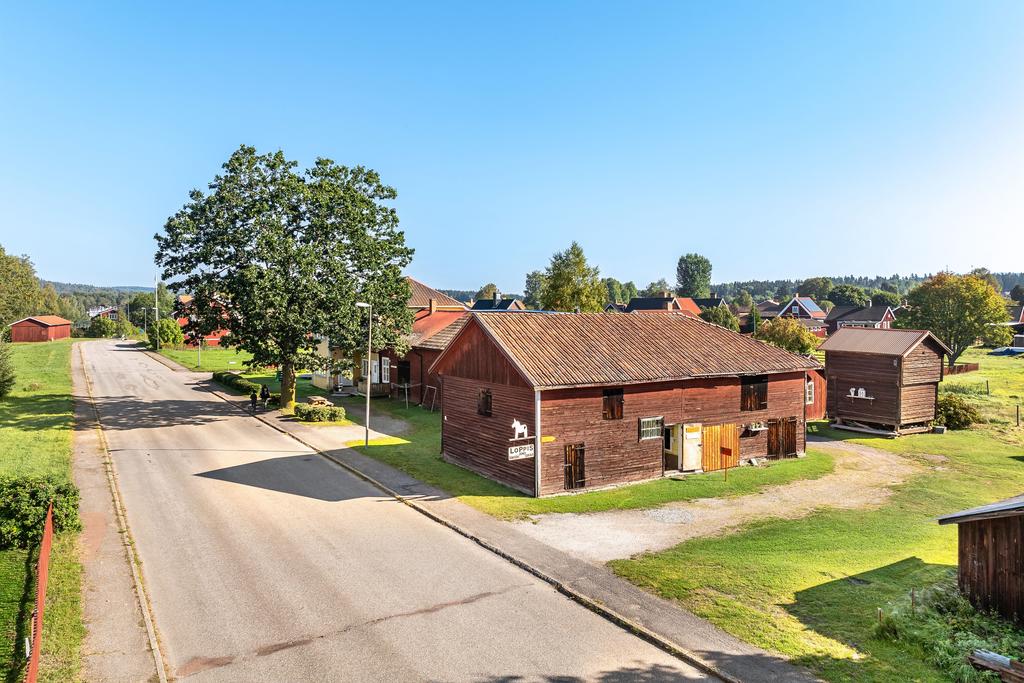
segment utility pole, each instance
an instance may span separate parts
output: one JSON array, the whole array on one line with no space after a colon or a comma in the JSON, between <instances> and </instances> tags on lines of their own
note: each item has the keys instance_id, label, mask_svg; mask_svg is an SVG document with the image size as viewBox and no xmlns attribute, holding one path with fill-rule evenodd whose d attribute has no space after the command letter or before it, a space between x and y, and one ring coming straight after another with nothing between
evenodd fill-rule
<instances>
[{"instance_id":1,"label":"utility pole","mask_svg":"<svg viewBox=\"0 0 1024 683\"><path fill-rule=\"evenodd\" d=\"M156 351L159 351L160 344L159 335L159 314L158 291L158 278L155 278L154 283L154 300L155 320L154 325L155 327Z\"/></svg>"}]
</instances>

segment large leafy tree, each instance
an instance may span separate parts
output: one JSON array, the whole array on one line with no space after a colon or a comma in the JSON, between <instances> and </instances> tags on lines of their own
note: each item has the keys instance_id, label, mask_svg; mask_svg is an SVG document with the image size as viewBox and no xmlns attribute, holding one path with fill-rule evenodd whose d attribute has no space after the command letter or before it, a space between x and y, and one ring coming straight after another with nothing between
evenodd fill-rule
<instances>
[{"instance_id":1,"label":"large leafy tree","mask_svg":"<svg viewBox=\"0 0 1024 683\"><path fill-rule=\"evenodd\" d=\"M42 296L42 291L33 266L28 257L9 255L0 246L0 331L11 323L28 316L43 313L38 309Z\"/></svg>"},{"instance_id":2,"label":"large leafy tree","mask_svg":"<svg viewBox=\"0 0 1024 683\"><path fill-rule=\"evenodd\" d=\"M666 293L671 294L672 289L665 278L661 278L648 284L646 288L639 293L639 296L648 297L652 297L661 296Z\"/></svg>"},{"instance_id":3,"label":"large leafy tree","mask_svg":"<svg viewBox=\"0 0 1024 683\"><path fill-rule=\"evenodd\" d=\"M581 246L575 241L564 251L554 254L545 273L545 279L541 294L541 304L546 310L563 311L597 312L602 310L605 302L606 290L599 277L599 268L589 266Z\"/></svg>"},{"instance_id":4,"label":"large leafy tree","mask_svg":"<svg viewBox=\"0 0 1024 683\"><path fill-rule=\"evenodd\" d=\"M495 283L487 283L480 288L474 295L474 300L489 300L493 299L497 296L500 296L500 292Z\"/></svg>"},{"instance_id":5,"label":"large leafy tree","mask_svg":"<svg viewBox=\"0 0 1024 683\"><path fill-rule=\"evenodd\" d=\"M683 297L706 298L710 296L712 268L710 260L703 256L695 253L689 253L680 257L677 264L676 277L676 294Z\"/></svg>"},{"instance_id":6,"label":"large leafy tree","mask_svg":"<svg viewBox=\"0 0 1024 683\"><path fill-rule=\"evenodd\" d=\"M817 337L812 333L796 319L787 317L779 317L760 324L757 328L754 336L758 339L796 354L811 354L817 346L819 341Z\"/></svg>"},{"instance_id":7,"label":"large leafy tree","mask_svg":"<svg viewBox=\"0 0 1024 683\"><path fill-rule=\"evenodd\" d=\"M363 167L347 167L319 157L311 168L302 171L280 151L259 155L253 147L243 146L234 152L204 193L193 189L185 206L167 220L163 234L158 235L156 260L173 291L187 291L194 296L193 318L187 325L186 334L226 327L229 333L224 342L252 353L251 365L277 365L282 373L282 405L294 403L296 369L328 366L332 362L315 352L322 337L349 353L365 344L367 320L356 302L372 304L374 347L404 350L412 316L406 305L411 291L401 272L413 255L398 227L398 213L387 203L396 197L396 190L382 183L378 173Z\"/></svg>"},{"instance_id":8,"label":"large leafy tree","mask_svg":"<svg viewBox=\"0 0 1024 683\"><path fill-rule=\"evenodd\" d=\"M139 327L146 325L154 318L155 300L159 303L159 314L161 318L170 318L175 316L175 298L162 281L157 286L157 294L155 298L153 292L140 292L133 295L128 302L128 307L131 321Z\"/></svg>"},{"instance_id":9,"label":"large leafy tree","mask_svg":"<svg viewBox=\"0 0 1024 683\"><path fill-rule=\"evenodd\" d=\"M739 331L739 322L736 316L725 306L715 306L706 309L701 312L700 317L706 321L734 331Z\"/></svg>"},{"instance_id":10,"label":"large leafy tree","mask_svg":"<svg viewBox=\"0 0 1024 683\"><path fill-rule=\"evenodd\" d=\"M868 306L871 302L871 296L862 288L854 285L844 284L833 286L829 293L827 299L836 305L843 306Z\"/></svg>"},{"instance_id":11,"label":"large leafy tree","mask_svg":"<svg viewBox=\"0 0 1024 683\"><path fill-rule=\"evenodd\" d=\"M829 294L833 288L833 281L827 277L812 277L801 282L797 287L797 291L803 296L807 296L817 301L829 298Z\"/></svg>"},{"instance_id":12,"label":"large leafy tree","mask_svg":"<svg viewBox=\"0 0 1024 683\"><path fill-rule=\"evenodd\" d=\"M948 361L951 367L964 351L983 337L993 344L1007 344L1011 338L1009 328L1003 324L1007 318L1005 301L985 278L974 275L958 275L950 273L939 273L912 290L908 296L908 310L897 319L897 327L930 330L953 351Z\"/></svg>"},{"instance_id":13,"label":"large leafy tree","mask_svg":"<svg viewBox=\"0 0 1024 683\"><path fill-rule=\"evenodd\" d=\"M877 306L882 306L897 307L902 303L902 299L898 294L884 290L878 289L871 294L871 304Z\"/></svg>"},{"instance_id":14,"label":"large leafy tree","mask_svg":"<svg viewBox=\"0 0 1024 683\"><path fill-rule=\"evenodd\" d=\"M627 303L633 298L637 297L639 294L639 290L633 281L628 281L623 283L621 288L622 302Z\"/></svg>"},{"instance_id":15,"label":"large leafy tree","mask_svg":"<svg viewBox=\"0 0 1024 683\"><path fill-rule=\"evenodd\" d=\"M753 299L748 290L741 289L733 299L732 304L741 309L750 309L753 305Z\"/></svg>"},{"instance_id":16,"label":"large leafy tree","mask_svg":"<svg viewBox=\"0 0 1024 683\"><path fill-rule=\"evenodd\" d=\"M606 291L606 303L624 303L622 292L622 283L613 277L603 278L602 283L605 287Z\"/></svg>"},{"instance_id":17,"label":"large leafy tree","mask_svg":"<svg viewBox=\"0 0 1024 683\"><path fill-rule=\"evenodd\" d=\"M546 278L544 272L540 271L532 271L526 275L524 293L524 304L531 309L536 309L541 307L541 294Z\"/></svg>"}]
</instances>

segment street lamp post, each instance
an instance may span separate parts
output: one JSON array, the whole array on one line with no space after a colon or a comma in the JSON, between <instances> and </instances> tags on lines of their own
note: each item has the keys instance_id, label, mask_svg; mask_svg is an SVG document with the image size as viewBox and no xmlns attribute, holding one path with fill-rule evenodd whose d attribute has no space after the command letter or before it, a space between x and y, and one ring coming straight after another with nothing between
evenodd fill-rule
<instances>
[{"instance_id":1,"label":"street lamp post","mask_svg":"<svg viewBox=\"0 0 1024 683\"><path fill-rule=\"evenodd\" d=\"M364 302L357 302L356 306L360 308L366 308L368 311L368 332L367 355L366 397L365 420L365 431L364 446L368 447L369 443L370 398L372 386L372 305Z\"/></svg>"}]
</instances>

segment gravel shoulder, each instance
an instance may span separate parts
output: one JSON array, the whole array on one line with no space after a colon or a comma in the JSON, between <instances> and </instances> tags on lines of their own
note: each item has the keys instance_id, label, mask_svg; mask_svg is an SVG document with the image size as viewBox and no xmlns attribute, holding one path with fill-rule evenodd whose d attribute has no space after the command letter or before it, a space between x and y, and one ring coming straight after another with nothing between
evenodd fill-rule
<instances>
[{"instance_id":1,"label":"gravel shoulder","mask_svg":"<svg viewBox=\"0 0 1024 683\"><path fill-rule=\"evenodd\" d=\"M830 451L836 460L834 472L818 479L799 481L767 488L760 493L732 498L712 498L673 503L652 509L611 511L596 513L562 513L537 516L529 520L511 523L520 531L547 544L592 562L601 563L642 553L659 551L691 539L725 534L753 521L771 518L793 519L806 516L821 508L850 509L879 507L892 493L893 488L921 470L922 466L909 458L861 445L829 440L814 440L814 448Z\"/></svg>"}]
</instances>

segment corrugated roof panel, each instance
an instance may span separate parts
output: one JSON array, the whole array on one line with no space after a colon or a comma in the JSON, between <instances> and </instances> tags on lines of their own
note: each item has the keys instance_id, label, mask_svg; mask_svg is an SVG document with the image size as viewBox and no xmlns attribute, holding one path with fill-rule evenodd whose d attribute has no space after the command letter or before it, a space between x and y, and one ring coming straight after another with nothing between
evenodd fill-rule
<instances>
[{"instance_id":1,"label":"corrugated roof panel","mask_svg":"<svg viewBox=\"0 0 1024 683\"><path fill-rule=\"evenodd\" d=\"M928 331L914 330L883 329L865 328L841 328L821 345L818 349L826 351L854 352L898 356L902 356L915 347L926 338L933 335Z\"/></svg>"}]
</instances>

